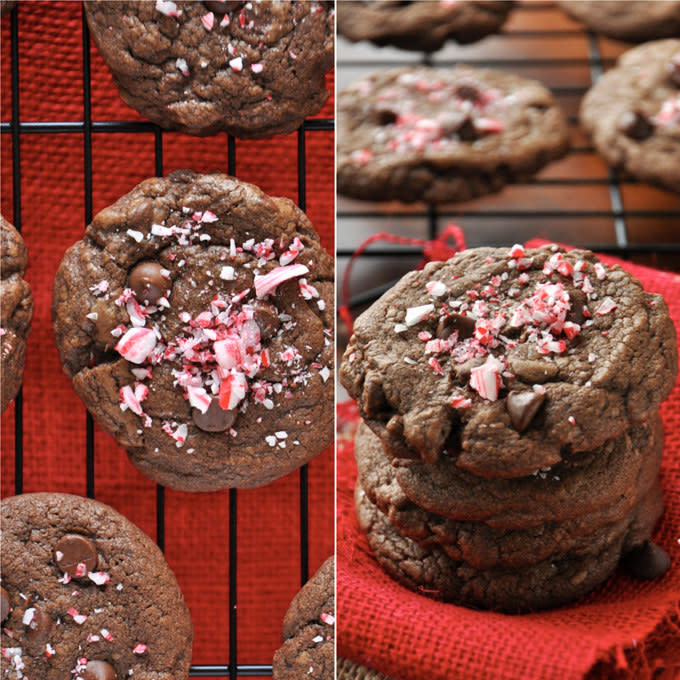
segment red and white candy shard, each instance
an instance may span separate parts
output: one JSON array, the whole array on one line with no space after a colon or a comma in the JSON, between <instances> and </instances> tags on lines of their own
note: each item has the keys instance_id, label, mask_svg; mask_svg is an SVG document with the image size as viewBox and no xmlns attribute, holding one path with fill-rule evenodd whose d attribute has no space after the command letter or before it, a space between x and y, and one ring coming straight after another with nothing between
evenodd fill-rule
<instances>
[{"instance_id":1,"label":"red and white candy shard","mask_svg":"<svg viewBox=\"0 0 680 680\"><path fill-rule=\"evenodd\" d=\"M152 352L156 345L157 340L154 331L148 328L143 328L133 327L126 331L118 343L114 348L127 360L136 364L142 364Z\"/></svg>"},{"instance_id":2,"label":"red and white candy shard","mask_svg":"<svg viewBox=\"0 0 680 680\"><path fill-rule=\"evenodd\" d=\"M258 299L262 299L273 291L281 284L291 279L303 276L310 271L304 264L292 264L278 267L273 269L265 275L256 275L254 281L256 295Z\"/></svg>"}]
</instances>

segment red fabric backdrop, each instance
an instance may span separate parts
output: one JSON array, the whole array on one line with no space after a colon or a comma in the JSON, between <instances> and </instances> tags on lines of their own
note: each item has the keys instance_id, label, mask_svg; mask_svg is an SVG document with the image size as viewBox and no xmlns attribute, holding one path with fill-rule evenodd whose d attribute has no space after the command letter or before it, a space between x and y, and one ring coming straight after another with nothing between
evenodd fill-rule
<instances>
[{"instance_id":1,"label":"red fabric backdrop","mask_svg":"<svg viewBox=\"0 0 680 680\"><path fill-rule=\"evenodd\" d=\"M64 251L83 234L85 225L84 136L79 132L20 135L21 230L30 253L27 275L35 297L35 312L28 347L23 393L24 492L43 490L85 494L85 410L62 371L53 337L50 310L53 277ZM282 619L289 602L300 586L299 473L294 473L265 488L238 492L238 663L268 665L280 641ZM167 490L166 495L166 556L177 576L191 610L195 626L194 664L227 663L229 634L228 587L228 493L190 494ZM83 121L83 62L81 2L18 2L19 70L19 108L21 121ZM154 133L92 133L92 196L95 213L155 172ZM95 497L110 504L152 536L156 536L155 485L139 474L108 435L95 428ZM297 139L296 133L267 140L236 142L236 177L259 185L269 194L298 199ZM306 134L306 202L308 214L330 252L334 251L333 131L311 131ZM310 548L309 559L312 573L333 550L333 453L330 448L309 465ZM227 170L227 137L194 138L176 133L162 134L163 173L186 167L198 171ZM93 45L90 50L92 81L92 118L94 122L144 120L121 101L105 65ZM4 15L1 28L1 121L12 120L10 15ZM2 496L14 494L14 405L2 415ZM17 222L13 201L12 135L1 135L1 209L7 220ZM332 96L318 117L333 118ZM326 84L333 91L332 75Z\"/></svg>"},{"instance_id":2,"label":"red fabric backdrop","mask_svg":"<svg viewBox=\"0 0 680 680\"><path fill-rule=\"evenodd\" d=\"M662 579L639 583L620 573L575 604L554 611L518 616L476 611L432 600L404 588L385 574L377 564L355 518L352 491L356 477L352 437L359 417L353 401L339 405L337 568L338 608L338 654L400 680L525 680L636 679L655 678L669 680L680 677L680 383L661 408L667 440L661 472L666 510L653 538L671 554L672 568ZM647 290L664 294L680 339L680 276L626 263L620 263L641 280ZM610 264L618 261L613 258L601 257Z\"/></svg>"}]
</instances>

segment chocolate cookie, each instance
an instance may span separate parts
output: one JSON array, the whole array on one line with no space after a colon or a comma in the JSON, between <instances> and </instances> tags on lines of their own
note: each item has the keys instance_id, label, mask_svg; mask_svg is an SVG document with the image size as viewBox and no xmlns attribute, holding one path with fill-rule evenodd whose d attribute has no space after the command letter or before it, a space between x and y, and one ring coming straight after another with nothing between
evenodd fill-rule
<instances>
[{"instance_id":1,"label":"chocolate cookie","mask_svg":"<svg viewBox=\"0 0 680 680\"><path fill-rule=\"evenodd\" d=\"M334 557L329 557L292 600L283 622L283 646L276 651L273 661L273 677L277 680L296 680L309 677L314 680L332 680L334 676L335 642L335 580Z\"/></svg>"},{"instance_id":2,"label":"chocolate cookie","mask_svg":"<svg viewBox=\"0 0 680 680\"><path fill-rule=\"evenodd\" d=\"M390 0L378 0L373 2L351 1L338 2L337 15L337 25L339 34L354 42L368 40L380 46L393 45L403 49L430 52L438 50L450 39L462 44L471 43L499 30L505 21L514 3L509 1L487 1L449 0L406 2L397 2Z\"/></svg>"},{"instance_id":3,"label":"chocolate cookie","mask_svg":"<svg viewBox=\"0 0 680 680\"><path fill-rule=\"evenodd\" d=\"M680 36L680 2L676 0L656 0L652 2L644 0L603 0L562 0L558 5L574 19L585 25L590 30L615 39L632 42L640 42L663 38Z\"/></svg>"},{"instance_id":4,"label":"chocolate cookie","mask_svg":"<svg viewBox=\"0 0 680 680\"><path fill-rule=\"evenodd\" d=\"M334 65L334 22L333 2L236 2L229 0L205 2L183 2L170 0L115 2L99 0L85 3L89 26L100 53L111 70L122 99L130 106L160 126L194 135L210 135L222 130L239 137L256 138L290 132L300 126L306 116L318 113L330 94L325 90L325 75Z\"/></svg>"},{"instance_id":5,"label":"chocolate cookie","mask_svg":"<svg viewBox=\"0 0 680 680\"><path fill-rule=\"evenodd\" d=\"M431 263L405 277L357 319L341 368L341 381L358 403L361 415L394 455L434 462L446 455L459 467L481 477L524 477L569 459L574 453L592 450L638 423L651 419L674 384L677 373L677 351L674 328L662 297L644 292L639 282L618 266L606 267L590 251L565 251L553 245L530 251L516 245L509 249L480 248L462 252L446 262Z\"/></svg>"},{"instance_id":6,"label":"chocolate cookie","mask_svg":"<svg viewBox=\"0 0 680 680\"><path fill-rule=\"evenodd\" d=\"M355 496L356 507L360 526L367 535L369 544L379 563L394 578L406 586L428 596L469 606L515 613L532 611L556 607L579 598L606 580L614 571L621 557L646 540L661 510L659 497L653 509L646 508L647 515L632 522L626 532L599 549L588 554L574 554L568 553L517 569L494 568L488 569L476 569L464 562L452 559L439 548L424 548L414 541L400 534L383 513L371 503L361 487L357 486Z\"/></svg>"},{"instance_id":7,"label":"chocolate cookie","mask_svg":"<svg viewBox=\"0 0 680 680\"><path fill-rule=\"evenodd\" d=\"M509 182L526 179L552 160L565 155L569 145L567 125L550 92L539 83L506 73L463 66L437 70L422 66L377 73L360 80L338 94L337 180L339 193L363 200L424 201L434 203L462 201L499 190Z\"/></svg>"},{"instance_id":8,"label":"chocolate cookie","mask_svg":"<svg viewBox=\"0 0 680 680\"><path fill-rule=\"evenodd\" d=\"M311 459L333 441L333 264L307 217L288 199L272 198L254 186L219 173L204 175L180 170L164 178L149 179L96 216L82 239L67 251L55 278L53 312L57 342L65 370L78 393L101 426L126 448L133 463L147 476L174 489L195 490L260 486L287 473Z\"/></svg>"},{"instance_id":9,"label":"chocolate cookie","mask_svg":"<svg viewBox=\"0 0 680 680\"><path fill-rule=\"evenodd\" d=\"M629 527L642 509L659 507L658 473L663 447L663 437L659 437L650 450L641 451L632 476L622 459L599 452L609 475L594 475L590 465L579 469L581 488L566 478L555 468L527 479L509 480L484 480L465 473L459 478L454 467L449 474L455 480L448 489L437 487L433 493L427 485L438 477L435 469L431 476L428 468L441 465L416 464L408 468L409 476L402 488L399 477L402 468L391 466L379 440L366 426L360 425L355 442L355 452L358 468L358 482L369 498L388 518L398 531L426 548L437 547L454 559L463 561L480 570L498 566L517 568L563 553L589 553L609 543ZM560 499L568 498L570 506L561 511L556 501L547 512L542 507L552 493ZM620 491L614 494L597 484L608 481ZM443 504L444 514L429 510L433 505L439 510ZM407 495L414 487L417 491L415 500ZM656 518L656 514L645 510L642 516ZM485 500L489 506L488 514L482 511ZM489 513L496 513L491 521L486 519Z\"/></svg>"},{"instance_id":10,"label":"chocolate cookie","mask_svg":"<svg viewBox=\"0 0 680 680\"><path fill-rule=\"evenodd\" d=\"M39 493L12 497L2 501L2 634L3 678L107 680L122 680L131 677L177 680L188 677L191 659L192 629L190 615L174 576L157 546L140 530L110 507L98 502L70 495Z\"/></svg>"},{"instance_id":11,"label":"chocolate cookie","mask_svg":"<svg viewBox=\"0 0 680 680\"><path fill-rule=\"evenodd\" d=\"M604 74L587 93L582 102L580 113L581 122L590 135L597 150L612 167L620 169L641 180L680 193L680 39L668 39L644 44L630 50L620 57L616 66Z\"/></svg>"},{"instance_id":12,"label":"chocolate cookie","mask_svg":"<svg viewBox=\"0 0 680 680\"><path fill-rule=\"evenodd\" d=\"M544 468L528 476L509 479L479 477L457 466L454 459L444 456L435 463L395 459L392 464L379 439L363 424L357 431L356 448L362 452L359 462L359 477L364 489L376 491L378 505L384 510L384 503L398 503L395 488L412 502L425 509L458 520L482 521L493 527L508 529L526 529L549 522L582 517L589 513L600 513L606 508L611 514L611 522L626 514L641 492L646 491L656 479L663 450L664 440L660 419L657 415L649 422L634 427L591 451L574 455L549 468Z\"/></svg>"},{"instance_id":13,"label":"chocolate cookie","mask_svg":"<svg viewBox=\"0 0 680 680\"><path fill-rule=\"evenodd\" d=\"M19 390L23 376L26 348L26 343L33 311L33 301L29 284L22 278L27 264L27 251L23 240L18 231L0 215L0 367L1 371L0 386L0 411L4 411Z\"/></svg>"}]
</instances>

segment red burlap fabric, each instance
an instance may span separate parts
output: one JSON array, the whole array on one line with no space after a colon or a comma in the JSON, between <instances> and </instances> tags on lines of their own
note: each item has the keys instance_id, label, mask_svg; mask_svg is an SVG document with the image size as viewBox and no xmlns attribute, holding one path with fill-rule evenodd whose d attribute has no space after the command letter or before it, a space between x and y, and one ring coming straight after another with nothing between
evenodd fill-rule
<instances>
[{"instance_id":1,"label":"red burlap fabric","mask_svg":"<svg viewBox=\"0 0 680 680\"><path fill-rule=\"evenodd\" d=\"M652 582L636 582L620 572L578 603L554 611L518 616L476 611L435 601L401 587L380 569L359 529L354 514L352 492L356 476L352 437L358 418L354 403L339 404L337 585L338 589L338 654L379 671L396 680L542 680L680 678L680 385L661 408L666 434L666 447L661 473L666 509L653 539L670 553L673 567L663 578ZM621 262L648 290L665 295L680 338L680 276ZM615 258L601 258L610 263L616 262Z\"/></svg>"},{"instance_id":2,"label":"red burlap fabric","mask_svg":"<svg viewBox=\"0 0 680 680\"><path fill-rule=\"evenodd\" d=\"M86 494L85 410L62 371L53 336L50 311L53 278L64 251L84 234L85 223L84 137L81 131L55 134L21 134L21 227L29 252L28 278L35 297L35 315L29 341L23 395L24 492L44 490ZM280 645L282 619L290 601L300 586L300 476L294 473L265 488L237 492L237 606L238 664L270 664L275 649ZM195 625L194 664L226 664L229 660L229 575L228 551L229 493L192 494L166 491L165 536L166 554L188 601ZM17 9L19 42L19 109L21 121L83 121L83 59L81 2L20 2ZM99 211L155 172L154 133L92 133L92 210ZM117 509L152 536L156 537L155 486L138 473L108 435L95 428L95 497ZM259 141L236 141L236 177L260 185L268 193L298 200L298 142L297 133ZM306 209L329 251L333 251L334 198L333 131L306 133ZM312 574L333 550L333 452L329 449L309 465L310 550L309 567ZM203 139L172 133L162 133L163 173L185 167L198 171L227 170L227 137L223 134ZM144 120L121 101L106 66L92 46L92 118L95 122ZM2 415L2 496L15 493L14 405ZM10 15L1 19L1 121L12 120ZM1 135L1 206L3 215L15 223L11 134ZM318 117L333 118L332 97Z\"/></svg>"}]
</instances>

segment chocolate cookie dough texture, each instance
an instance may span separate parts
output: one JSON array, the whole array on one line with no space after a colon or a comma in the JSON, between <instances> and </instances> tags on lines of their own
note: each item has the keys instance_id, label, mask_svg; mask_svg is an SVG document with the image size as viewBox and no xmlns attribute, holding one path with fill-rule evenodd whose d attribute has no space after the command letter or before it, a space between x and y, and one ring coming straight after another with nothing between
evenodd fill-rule
<instances>
[{"instance_id":1,"label":"chocolate cookie dough texture","mask_svg":"<svg viewBox=\"0 0 680 680\"><path fill-rule=\"evenodd\" d=\"M337 185L340 194L364 200L399 200L405 202L422 201L436 203L463 201L500 190L509 182L526 180L550 161L565 155L569 145L567 123L549 91L540 83L507 73L458 66L447 70L415 67L376 73L354 83L338 95Z\"/></svg>"},{"instance_id":2,"label":"chocolate cookie dough texture","mask_svg":"<svg viewBox=\"0 0 680 680\"><path fill-rule=\"evenodd\" d=\"M576 599L605 581L624 555L632 572L652 577L665 572L663 551L648 541L663 508L658 476L664 441L658 409L677 377L677 349L674 328L662 297L644 292L638 281L617 266L607 267L588 251L567 252L553 245L530 251L518 245L508 249L473 249L409 274L357 319L341 368L340 380L357 402L363 421L354 440L358 471L356 504L359 521L378 560L391 575L410 587L461 604L512 612L554 607Z\"/></svg>"},{"instance_id":3,"label":"chocolate cookie dough texture","mask_svg":"<svg viewBox=\"0 0 680 680\"><path fill-rule=\"evenodd\" d=\"M397 2L390 0L377 0L372 2L344 1L337 3L337 15L338 33L353 42L368 40L379 46L392 45L402 49L430 52L438 51L449 39L463 44L471 43L499 30L505 21L514 3L507 1L490 1L445 0L408 2Z\"/></svg>"},{"instance_id":4,"label":"chocolate cookie dough texture","mask_svg":"<svg viewBox=\"0 0 680 680\"><path fill-rule=\"evenodd\" d=\"M646 0L564 0L558 4L571 17L595 32L614 39L631 42L638 42L680 36L680 2L676 0L655 0L651 2Z\"/></svg>"},{"instance_id":5,"label":"chocolate cookie dough texture","mask_svg":"<svg viewBox=\"0 0 680 680\"><path fill-rule=\"evenodd\" d=\"M110 69L122 99L130 106L161 127L201 136L224 130L241 138L259 138L292 131L301 125L305 117L317 113L329 97L325 87L325 74L334 67L334 10L331 2L232 1L190 2L167 0L110 1L98 0L85 3L88 22L95 43Z\"/></svg>"},{"instance_id":6,"label":"chocolate cookie dough texture","mask_svg":"<svg viewBox=\"0 0 680 680\"><path fill-rule=\"evenodd\" d=\"M580 112L581 122L590 135L597 150L611 166L624 171L638 179L680 194L680 39L668 39L643 44L624 53L619 59L617 65L602 76L584 97Z\"/></svg>"},{"instance_id":7,"label":"chocolate cookie dough texture","mask_svg":"<svg viewBox=\"0 0 680 680\"><path fill-rule=\"evenodd\" d=\"M29 284L22 278L27 264L27 251L23 240L18 231L0 215L0 395L0 411L4 411L19 390L23 376L26 348L26 340L29 333L33 309L33 300Z\"/></svg>"},{"instance_id":8,"label":"chocolate cookie dough texture","mask_svg":"<svg viewBox=\"0 0 680 680\"><path fill-rule=\"evenodd\" d=\"M334 680L335 646L335 580L334 557L329 557L292 600L283 622L283 645L276 651L272 666L274 680L297 680L301 678L309 678L313 680Z\"/></svg>"},{"instance_id":9,"label":"chocolate cookie dough texture","mask_svg":"<svg viewBox=\"0 0 680 680\"><path fill-rule=\"evenodd\" d=\"M270 197L254 186L219 173L204 175L180 170L164 178L148 179L94 218L83 238L67 251L55 278L53 312L57 343L66 373L72 378L74 388L101 426L126 448L134 465L157 482L183 490L202 490L263 485L305 464L333 441L333 264L307 217L288 199Z\"/></svg>"},{"instance_id":10,"label":"chocolate cookie dough texture","mask_svg":"<svg viewBox=\"0 0 680 680\"><path fill-rule=\"evenodd\" d=\"M193 632L190 615L174 576L157 546L141 531L120 514L102 503L70 495L40 493L11 497L2 501L2 579L0 591L2 610L2 679L61 680L124 680L128 678L152 678L156 680L181 680L189 676Z\"/></svg>"}]
</instances>

